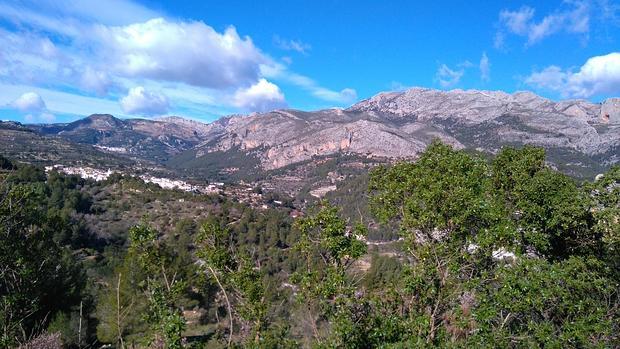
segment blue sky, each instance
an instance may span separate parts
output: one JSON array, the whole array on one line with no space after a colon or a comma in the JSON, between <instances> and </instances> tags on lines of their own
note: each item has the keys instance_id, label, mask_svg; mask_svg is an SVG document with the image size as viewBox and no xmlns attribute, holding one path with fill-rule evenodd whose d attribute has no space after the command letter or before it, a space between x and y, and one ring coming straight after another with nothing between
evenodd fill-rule
<instances>
[{"instance_id":1,"label":"blue sky","mask_svg":"<svg viewBox=\"0 0 620 349\"><path fill-rule=\"evenodd\" d=\"M2 0L0 4L0 118L29 122L69 121L94 113L109 113L122 117L149 117L176 115L209 121L226 114L260 112L284 107L308 110L347 106L380 92L418 86L449 90L458 88L513 91L529 89L552 99L581 98L597 101L620 94L620 1L606 0L524 1L295 1L156 1Z\"/></svg>"}]
</instances>

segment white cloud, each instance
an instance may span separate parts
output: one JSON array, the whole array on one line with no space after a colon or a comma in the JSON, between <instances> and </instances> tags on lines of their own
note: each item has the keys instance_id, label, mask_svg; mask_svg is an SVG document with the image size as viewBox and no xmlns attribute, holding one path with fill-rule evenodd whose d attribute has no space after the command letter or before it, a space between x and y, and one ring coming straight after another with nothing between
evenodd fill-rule
<instances>
[{"instance_id":1,"label":"white cloud","mask_svg":"<svg viewBox=\"0 0 620 349\"><path fill-rule=\"evenodd\" d=\"M496 48L500 48L504 45L505 36L504 32L510 33L527 38L527 45L533 45L554 34L562 32L582 35L586 37L590 30L590 6L588 1L566 1L570 8L559 9L545 16L539 21L535 21L535 9L527 6L524 6L515 11L507 10L502 10L499 15L500 31L496 34L494 42Z\"/></svg>"},{"instance_id":2,"label":"white cloud","mask_svg":"<svg viewBox=\"0 0 620 349\"><path fill-rule=\"evenodd\" d=\"M100 51L106 62L112 66L115 71L123 76L182 82L192 85L215 88L228 88L254 84L260 77L260 65L269 62L268 58L255 46L249 37L241 38L233 27L229 27L221 34L202 22L170 22L162 18L158 18L141 23L118 27L97 26L97 37L101 44Z\"/></svg>"},{"instance_id":3,"label":"white cloud","mask_svg":"<svg viewBox=\"0 0 620 349\"><path fill-rule=\"evenodd\" d=\"M260 79L256 84L246 88L239 89L234 96L234 102L235 106L251 111L263 112L285 107L286 105L284 94L280 90L278 86L264 79Z\"/></svg>"},{"instance_id":4,"label":"white cloud","mask_svg":"<svg viewBox=\"0 0 620 349\"><path fill-rule=\"evenodd\" d=\"M350 103L354 102L357 98L357 93L355 89L349 88L345 88L340 91L334 91L321 87L314 87L313 95L317 97L326 101L336 102L343 103Z\"/></svg>"},{"instance_id":5,"label":"white cloud","mask_svg":"<svg viewBox=\"0 0 620 349\"><path fill-rule=\"evenodd\" d=\"M445 64L441 64L436 74L435 80L439 82L441 87L445 88L452 87L459 83L465 72L463 65L460 69L454 70L450 68Z\"/></svg>"},{"instance_id":6,"label":"white cloud","mask_svg":"<svg viewBox=\"0 0 620 349\"><path fill-rule=\"evenodd\" d=\"M198 115L237 112L231 102L236 90L254 85L261 79L260 64L270 64L271 59L256 48L249 37L240 37L232 26L221 33L201 22L183 22L161 19L147 20L161 16L130 1L112 0L103 6L87 4L72 0L10 1L0 3L0 20L16 23L16 29L4 29L0 24L0 82L36 87L44 85L59 92L70 89L76 100L85 100L79 95L96 93L101 98L97 103L91 103L93 112L100 112L95 106L109 104L109 98L118 99L117 93L138 85L146 87L150 91L163 91L174 100L174 105ZM63 95L63 100L70 99Z\"/></svg>"},{"instance_id":7,"label":"white cloud","mask_svg":"<svg viewBox=\"0 0 620 349\"><path fill-rule=\"evenodd\" d=\"M413 86L405 84L399 81L393 81L390 83L390 87L389 87L391 91L404 91L409 89L413 87Z\"/></svg>"},{"instance_id":8,"label":"white cloud","mask_svg":"<svg viewBox=\"0 0 620 349\"><path fill-rule=\"evenodd\" d=\"M36 52L46 58L54 58L59 57L60 53L58 49L49 38L43 38L38 42L37 43L38 47L35 47Z\"/></svg>"},{"instance_id":9,"label":"white cloud","mask_svg":"<svg viewBox=\"0 0 620 349\"><path fill-rule=\"evenodd\" d=\"M56 119L55 115L51 113L47 112L46 112L39 114L39 118L43 121L47 123L51 123L55 121Z\"/></svg>"},{"instance_id":10,"label":"white cloud","mask_svg":"<svg viewBox=\"0 0 620 349\"><path fill-rule=\"evenodd\" d=\"M94 21L105 24L112 25L121 25L144 21L157 17L161 15L157 12L145 7L134 1L120 0L108 0L99 2L95 1L65 0L43 0L44 3L47 2L60 9L64 15L76 17L86 21ZM41 0L30 0L40 6Z\"/></svg>"},{"instance_id":11,"label":"white cloud","mask_svg":"<svg viewBox=\"0 0 620 349\"><path fill-rule=\"evenodd\" d=\"M38 93L32 92L26 92L18 98L11 103L11 106L18 110L22 112L41 112L46 109L46 105L44 101Z\"/></svg>"},{"instance_id":12,"label":"white cloud","mask_svg":"<svg viewBox=\"0 0 620 349\"><path fill-rule=\"evenodd\" d=\"M282 62L283 62L288 65L291 65L293 63L293 59L289 56L285 56L281 58Z\"/></svg>"},{"instance_id":13,"label":"white cloud","mask_svg":"<svg viewBox=\"0 0 620 349\"><path fill-rule=\"evenodd\" d=\"M102 96L107 94L108 90L112 84L111 79L107 73L103 71L99 71L95 70L88 66L81 76L81 84L86 90L93 91Z\"/></svg>"},{"instance_id":14,"label":"white cloud","mask_svg":"<svg viewBox=\"0 0 620 349\"><path fill-rule=\"evenodd\" d=\"M57 47L49 38L30 33L13 33L0 28L0 42L2 61L0 68L0 78L4 77L12 82L45 82L49 80L54 81L66 74L63 68L65 58Z\"/></svg>"},{"instance_id":15,"label":"white cloud","mask_svg":"<svg viewBox=\"0 0 620 349\"><path fill-rule=\"evenodd\" d=\"M11 22L33 29L42 29L70 37L79 37L88 32L89 23L99 23L107 25L123 25L145 21L162 15L133 1L125 0L108 0L101 2L74 0L5 0L0 5L0 16Z\"/></svg>"},{"instance_id":16,"label":"white cloud","mask_svg":"<svg viewBox=\"0 0 620 349\"><path fill-rule=\"evenodd\" d=\"M90 115L95 112L100 113L106 113L121 116L126 116L121 109L118 101L79 95L72 93L65 92L23 84L14 84L4 83L0 81L0 89L3 93L0 94L0 105L10 105L13 101L10 96L20 95L25 91L31 91L40 95L45 100L48 112L57 113L64 113L82 116Z\"/></svg>"},{"instance_id":17,"label":"white cloud","mask_svg":"<svg viewBox=\"0 0 620 349\"><path fill-rule=\"evenodd\" d=\"M55 115L48 111L46 104L41 96L35 92L26 92L8 105L8 106L26 114L24 115L24 119L29 122L53 122L55 119Z\"/></svg>"},{"instance_id":18,"label":"white cloud","mask_svg":"<svg viewBox=\"0 0 620 349\"><path fill-rule=\"evenodd\" d=\"M74 37L80 35L80 30L76 25L75 21L71 21L54 16L51 16L42 12L34 11L30 10L27 4L13 3L8 2L6 3L0 3L0 18L3 18L8 21L32 28L38 28L66 36ZM34 8L38 8L38 6L34 6Z\"/></svg>"},{"instance_id":19,"label":"white cloud","mask_svg":"<svg viewBox=\"0 0 620 349\"><path fill-rule=\"evenodd\" d=\"M278 36L274 36L274 43L278 48L289 51L295 51L304 54L306 54L311 50L312 46L299 40L289 40L283 39Z\"/></svg>"},{"instance_id":20,"label":"white cloud","mask_svg":"<svg viewBox=\"0 0 620 349\"><path fill-rule=\"evenodd\" d=\"M465 68L465 69L469 68L474 67L474 64L467 60L465 60L457 65L457 67L461 68Z\"/></svg>"},{"instance_id":21,"label":"white cloud","mask_svg":"<svg viewBox=\"0 0 620 349\"><path fill-rule=\"evenodd\" d=\"M28 123L53 123L56 119L55 115L50 113L42 113L40 114L28 114L24 115L24 120Z\"/></svg>"},{"instance_id":22,"label":"white cloud","mask_svg":"<svg viewBox=\"0 0 620 349\"><path fill-rule=\"evenodd\" d=\"M490 81L490 67L491 65L488 57L486 53L487 52L483 52L479 65L480 73L480 77L483 82L486 82Z\"/></svg>"},{"instance_id":23,"label":"white cloud","mask_svg":"<svg viewBox=\"0 0 620 349\"><path fill-rule=\"evenodd\" d=\"M526 35L530 27L530 22L534 16L535 10L527 6L523 6L517 11L502 10L499 16L501 21L507 28L511 32L515 34L522 35Z\"/></svg>"},{"instance_id":24,"label":"white cloud","mask_svg":"<svg viewBox=\"0 0 620 349\"><path fill-rule=\"evenodd\" d=\"M499 50L500 50L504 49L505 43L505 34L499 31L495 34L493 44L494 42L494 47Z\"/></svg>"},{"instance_id":25,"label":"white cloud","mask_svg":"<svg viewBox=\"0 0 620 349\"><path fill-rule=\"evenodd\" d=\"M142 86L131 88L127 95L120 100L121 107L125 113L141 115L147 116L160 115L167 113L169 106L168 98L162 94L148 91Z\"/></svg>"},{"instance_id":26,"label":"white cloud","mask_svg":"<svg viewBox=\"0 0 620 349\"><path fill-rule=\"evenodd\" d=\"M161 91L172 100L179 113L212 118L216 115L222 115L239 112L230 102L237 88L251 86L255 81L228 88L206 88L198 86L192 86L181 81L165 81L129 76L116 69L100 51L104 49L101 42L92 38L79 38L75 43L62 41L55 44L47 37L27 32L10 32L0 27L0 71L0 83L36 88L43 85L58 92L53 96L65 101L71 100L89 104L81 105L62 102L54 105L63 105L55 112L85 115L106 111L115 115L125 115L118 106L118 93L139 85L151 91ZM96 100L85 95L95 94L100 97ZM110 104L115 104L117 108L110 108ZM48 102L56 101L48 98ZM66 93L59 92L68 89ZM70 99L69 94L75 95Z\"/></svg>"},{"instance_id":27,"label":"white cloud","mask_svg":"<svg viewBox=\"0 0 620 349\"><path fill-rule=\"evenodd\" d=\"M289 71L287 68L280 64L274 64L272 65L265 65L261 66L261 72L265 77L283 81L299 87L311 93L315 97L329 102L333 102L341 104L350 104L357 100L357 92L351 88L345 88L340 91L331 90L320 85L314 80L309 77Z\"/></svg>"},{"instance_id":28,"label":"white cloud","mask_svg":"<svg viewBox=\"0 0 620 349\"><path fill-rule=\"evenodd\" d=\"M480 77L483 82L486 82L490 80L490 62L486 52L483 52L477 66L468 60L463 61L457 64L455 68L452 68L444 63L440 64L434 78L435 83L437 83L443 88L451 88L457 86L465 75L468 70L478 68L480 72Z\"/></svg>"},{"instance_id":29,"label":"white cloud","mask_svg":"<svg viewBox=\"0 0 620 349\"><path fill-rule=\"evenodd\" d=\"M614 52L606 55L591 57L576 72L570 69L564 70L557 66L550 66L538 72L535 72L525 79L525 83L535 88L553 91L558 93L564 97L587 98L598 95L620 94L620 52Z\"/></svg>"},{"instance_id":30,"label":"white cloud","mask_svg":"<svg viewBox=\"0 0 620 349\"><path fill-rule=\"evenodd\" d=\"M104 112L127 116L118 102L124 92L136 86L141 86L147 91L157 91L169 100L168 105L174 106L173 112L187 112L191 115L219 115L238 112L240 107L235 98L239 91L249 90L265 79L282 87L302 89L312 97L338 105L354 102L358 96L353 88L335 90L322 86L315 80L292 71L288 65L275 60L260 50L249 37L238 34L234 26L220 32L200 21L173 19L130 0L110 0L98 4L77 0L4 0L0 5L0 86L26 86L31 91L45 91L45 99L53 113L85 115ZM302 41L279 39L285 49L305 53L312 48Z\"/></svg>"},{"instance_id":31,"label":"white cloud","mask_svg":"<svg viewBox=\"0 0 620 349\"><path fill-rule=\"evenodd\" d=\"M536 88L549 90L554 91L561 92L566 84L566 81L568 74L563 71L561 67L555 66L549 66L541 71L532 73L532 74L524 80L529 85Z\"/></svg>"}]
</instances>

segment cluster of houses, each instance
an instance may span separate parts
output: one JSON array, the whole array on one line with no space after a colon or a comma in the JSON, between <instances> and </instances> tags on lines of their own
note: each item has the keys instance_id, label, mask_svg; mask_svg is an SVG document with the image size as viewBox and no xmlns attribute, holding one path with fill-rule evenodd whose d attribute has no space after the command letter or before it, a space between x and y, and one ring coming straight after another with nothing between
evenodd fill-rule
<instances>
[{"instance_id":1,"label":"cluster of houses","mask_svg":"<svg viewBox=\"0 0 620 349\"><path fill-rule=\"evenodd\" d=\"M204 194L222 194L233 198L237 201L259 209L267 209L271 207L277 207L286 205L283 201L268 198L263 195L262 190L257 190L252 184L243 182L243 181L237 185L226 185L221 182L215 182L204 185L193 184L180 180L158 177L151 175L144 174L137 176L147 183L152 183L157 185L164 189L173 189L182 190L188 192ZM112 174L116 173L125 174L111 169L104 170L88 167L84 167L57 165L45 167L46 172L55 171L71 175L77 175L83 178L98 181L103 181L109 178ZM290 215L294 218L298 217L302 215L301 211L296 210L292 210Z\"/></svg>"},{"instance_id":2,"label":"cluster of houses","mask_svg":"<svg viewBox=\"0 0 620 349\"><path fill-rule=\"evenodd\" d=\"M138 177L144 181L143 182L156 184L165 189L177 189L189 192L212 194L221 193L225 183L211 183L205 186L192 184L184 181L152 176L153 175L141 175ZM78 175L83 178L92 179L96 181L101 181L105 180L114 173L118 173L118 171L106 170L102 170L89 167L77 167L58 165L51 166L45 166L46 172L54 170L67 174L74 175Z\"/></svg>"},{"instance_id":3,"label":"cluster of houses","mask_svg":"<svg viewBox=\"0 0 620 349\"><path fill-rule=\"evenodd\" d=\"M55 165L51 166L46 166L45 169L47 173L53 170L67 174L72 175L77 175L84 178L92 179L96 181L102 181L107 179L111 175L115 172L109 169L105 171L88 167L74 167L59 165Z\"/></svg>"},{"instance_id":4,"label":"cluster of houses","mask_svg":"<svg viewBox=\"0 0 620 349\"><path fill-rule=\"evenodd\" d=\"M142 175L138 177L147 183L151 183L156 184L165 189L176 189L185 191L189 192L209 194L221 193L225 183L212 183L205 186L201 185L191 184L187 182L179 180L175 180L167 178L157 177L149 175Z\"/></svg>"}]
</instances>

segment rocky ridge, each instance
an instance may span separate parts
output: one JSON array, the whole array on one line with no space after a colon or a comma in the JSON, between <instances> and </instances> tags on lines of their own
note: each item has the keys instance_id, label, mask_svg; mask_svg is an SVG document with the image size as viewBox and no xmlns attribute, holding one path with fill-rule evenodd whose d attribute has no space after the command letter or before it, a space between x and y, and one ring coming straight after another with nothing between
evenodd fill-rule
<instances>
[{"instance_id":1,"label":"rocky ridge","mask_svg":"<svg viewBox=\"0 0 620 349\"><path fill-rule=\"evenodd\" d=\"M163 162L176 159L175 166L182 168L187 161L199 167L201 159L216 154L224 161L229 152L247 154L256 159L263 170L273 170L322 156L345 154L392 159L415 158L435 137L458 148L465 148L490 153L497 152L502 146L530 144L545 147L550 155L550 161L572 173L590 173L620 161L620 99L613 98L599 104L583 100L552 101L530 92L507 93L498 91L461 90L443 91L414 87L406 91L381 93L345 109L329 109L310 112L291 110L279 110L260 114L228 116L208 124L176 117L120 120L108 115L94 115L74 123L38 126L36 130L48 135L56 135L78 142L108 147L126 148L131 155L151 158Z\"/></svg>"},{"instance_id":2,"label":"rocky ridge","mask_svg":"<svg viewBox=\"0 0 620 349\"><path fill-rule=\"evenodd\" d=\"M496 152L501 146L529 144L542 146L553 152L563 155L562 161L577 157L591 158L606 166L617 162L620 145L620 99L610 99L599 105L583 100L552 101L529 92L508 93L495 91L460 90L446 91L415 88L402 92L382 93L354 105L347 109L331 109L312 112L281 110L250 116L236 116L212 128L209 137L196 146L197 156L216 151L226 151L236 148L246 151L257 150L264 169L275 169L317 156L342 152L393 158L414 158L434 137L460 148L470 148L486 152Z\"/></svg>"}]
</instances>

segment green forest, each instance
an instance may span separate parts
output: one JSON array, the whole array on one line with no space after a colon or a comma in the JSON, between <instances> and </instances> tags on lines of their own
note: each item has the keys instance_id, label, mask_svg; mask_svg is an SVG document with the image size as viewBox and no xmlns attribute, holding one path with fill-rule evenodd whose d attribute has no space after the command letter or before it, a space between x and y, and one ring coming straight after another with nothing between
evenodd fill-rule
<instances>
[{"instance_id":1,"label":"green forest","mask_svg":"<svg viewBox=\"0 0 620 349\"><path fill-rule=\"evenodd\" d=\"M590 181L578 181L546 165L544 149L534 147L504 148L491 158L458 150L435 140L415 162L400 162L375 168L367 175L348 182L322 201L309 205L301 216L293 219L290 206L258 210L227 196L193 194L159 188L135 178L117 174L99 183L0 157L0 348L15 348L303 348L620 348L620 167L616 167ZM371 244L369 236L388 238L386 245Z\"/></svg>"}]
</instances>

